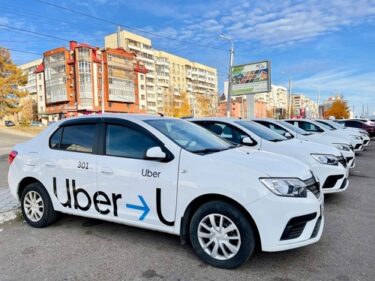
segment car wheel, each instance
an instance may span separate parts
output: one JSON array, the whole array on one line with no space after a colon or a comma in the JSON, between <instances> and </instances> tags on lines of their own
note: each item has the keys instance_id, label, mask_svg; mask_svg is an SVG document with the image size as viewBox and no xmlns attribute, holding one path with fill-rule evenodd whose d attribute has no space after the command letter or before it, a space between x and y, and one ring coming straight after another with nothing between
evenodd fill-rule
<instances>
[{"instance_id":1,"label":"car wheel","mask_svg":"<svg viewBox=\"0 0 375 281\"><path fill-rule=\"evenodd\" d=\"M24 189L21 195L21 206L23 215L28 224L34 227L40 228L45 227L53 223L57 218L57 214L53 208L53 206L49 196L42 184L38 183L31 183Z\"/></svg>"},{"instance_id":2,"label":"car wheel","mask_svg":"<svg viewBox=\"0 0 375 281\"><path fill-rule=\"evenodd\" d=\"M200 206L191 218L189 231L191 244L197 255L205 262L216 267L231 269L236 268L242 265L249 259L253 252L255 247L255 239L254 232L245 214L233 205L222 201L212 201Z\"/></svg>"}]
</instances>

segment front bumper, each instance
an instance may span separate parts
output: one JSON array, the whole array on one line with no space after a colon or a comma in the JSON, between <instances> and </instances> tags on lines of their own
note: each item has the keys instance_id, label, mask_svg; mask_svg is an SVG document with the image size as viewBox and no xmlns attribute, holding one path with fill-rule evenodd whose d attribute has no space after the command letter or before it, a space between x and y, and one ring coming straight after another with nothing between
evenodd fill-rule
<instances>
[{"instance_id":1,"label":"front bumper","mask_svg":"<svg viewBox=\"0 0 375 281\"><path fill-rule=\"evenodd\" d=\"M348 188L349 184L348 175L349 177L349 170L340 164L338 166L322 165L316 165L311 168L313 172L319 180L321 188L323 193L330 193L343 192Z\"/></svg>"},{"instance_id":2,"label":"front bumper","mask_svg":"<svg viewBox=\"0 0 375 281\"><path fill-rule=\"evenodd\" d=\"M260 237L262 250L272 252L277 251L281 251L300 247L315 243L319 240L322 234L324 226L323 204L324 198L323 194L319 194L319 200L312 192L308 192L307 198L293 198L277 196L271 193L261 199L246 206L246 208L253 218L257 226ZM305 217L308 216L308 220L297 228L292 229L294 221L301 217ZM285 235L289 231L294 235Z\"/></svg>"}]
</instances>

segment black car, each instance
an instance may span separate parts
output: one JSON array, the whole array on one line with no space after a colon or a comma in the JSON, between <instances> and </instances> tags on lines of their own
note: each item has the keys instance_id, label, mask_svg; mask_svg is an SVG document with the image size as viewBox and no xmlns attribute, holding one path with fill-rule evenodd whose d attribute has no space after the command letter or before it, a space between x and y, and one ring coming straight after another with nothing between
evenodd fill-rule
<instances>
[{"instance_id":1,"label":"black car","mask_svg":"<svg viewBox=\"0 0 375 281\"><path fill-rule=\"evenodd\" d=\"M359 128L360 129L366 130L371 138L375 137L375 126L369 123L366 123L360 120L352 119L350 120L337 120L337 122L346 126L347 127Z\"/></svg>"},{"instance_id":2,"label":"black car","mask_svg":"<svg viewBox=\"0 0 375 281\"><path fill-rule=\"evenodd\" d=\"M5 124L6 127L10 127L15 126L15 123L14 122L9 120L5 120L4 124Z\"/></svg>"}]
</instances>

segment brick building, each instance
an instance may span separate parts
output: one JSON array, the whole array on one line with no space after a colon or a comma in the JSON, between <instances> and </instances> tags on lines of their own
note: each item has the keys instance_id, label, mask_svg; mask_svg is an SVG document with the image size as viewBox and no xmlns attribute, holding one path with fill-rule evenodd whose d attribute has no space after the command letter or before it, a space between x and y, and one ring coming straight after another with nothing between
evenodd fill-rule
<instances>
[{"instance_id":1,"label":"brick building","mask_svg":"<svg viewBox=\"0 0 375 281\"><path fill-rule=\"evenodd\" d=\"M140 112L139 107L138 78L140 73L146 74L146 69L137 59L135 54L119 48L115 49L108 48L103 50L86 44L80 44L74 41L70 41L69 50L63 47L50 50L44 53L43 62L37 69L37 73L43 73L45 92L45 102L46 106L45 111L50 120L56 120L67 117L101 112L101 106L103 87L104 85L104 108L106 112ZM104 65L104 71L101 69Z\"/></svg>"}]
</instances>

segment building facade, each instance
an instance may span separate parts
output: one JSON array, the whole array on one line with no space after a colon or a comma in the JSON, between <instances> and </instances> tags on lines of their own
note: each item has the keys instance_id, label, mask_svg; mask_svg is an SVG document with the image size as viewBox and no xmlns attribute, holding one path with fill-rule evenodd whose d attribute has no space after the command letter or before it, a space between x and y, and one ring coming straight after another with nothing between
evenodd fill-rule
<instances>
[{"instance_id":1,"label":"building facade","mask_svg":"<svg viewBox=\"0 0 375 281\"><path fill-rule=\"evenodd\" d=\"M37 80L42 80L40 89L43 90L44 83L45 103L45 113L49 116L49 120L57 120L66 117L101 112L102 108L102 100L104 100L104 105L103 107L106 112L142 112L139 108L138 79L139 74L146 75L147 72L145 68L137 59L134 53L129 52L122 49L101 49L85 44L80 44L74 41L70 41L69 50L63 47L50 50L44 53L43 61L36 70Z\"/></svg>"},{"instance_id":2,"label":"building facade","mask_svg":"<svg viewBox=\"0 0 375 281\"><path fill-rule=\"evenodd\" d=\"M120 47L137 54L137 58L143 62L148 72L145 78L146 86L139 89L140 95L140 107L150 113L164 112L167 111L165 107L170 106L172 100L173 106L177 107L181 106L181 94L186 93L189 97L189 101L197 116L204 115L210 113L214 114L217 110L218 99L217 92L217 73L216 69L205 65L190 61L184 58L166 52L153 49L151 40L142 36L124 30L105 36L105 47L115 48Z\"/></svg>"},{"instance_id":3,"label":"building facade","mask_svg":"<svg viewBox=\"0 0 375 281\"><path fill-rule=\"evenodd\" d=\"M296 94L292 95L292 116L290 117L297 118L318 118L319 116L319 111L318 104L312 100L308 97L302 94Z\"/></svg>"}]
</instances>

